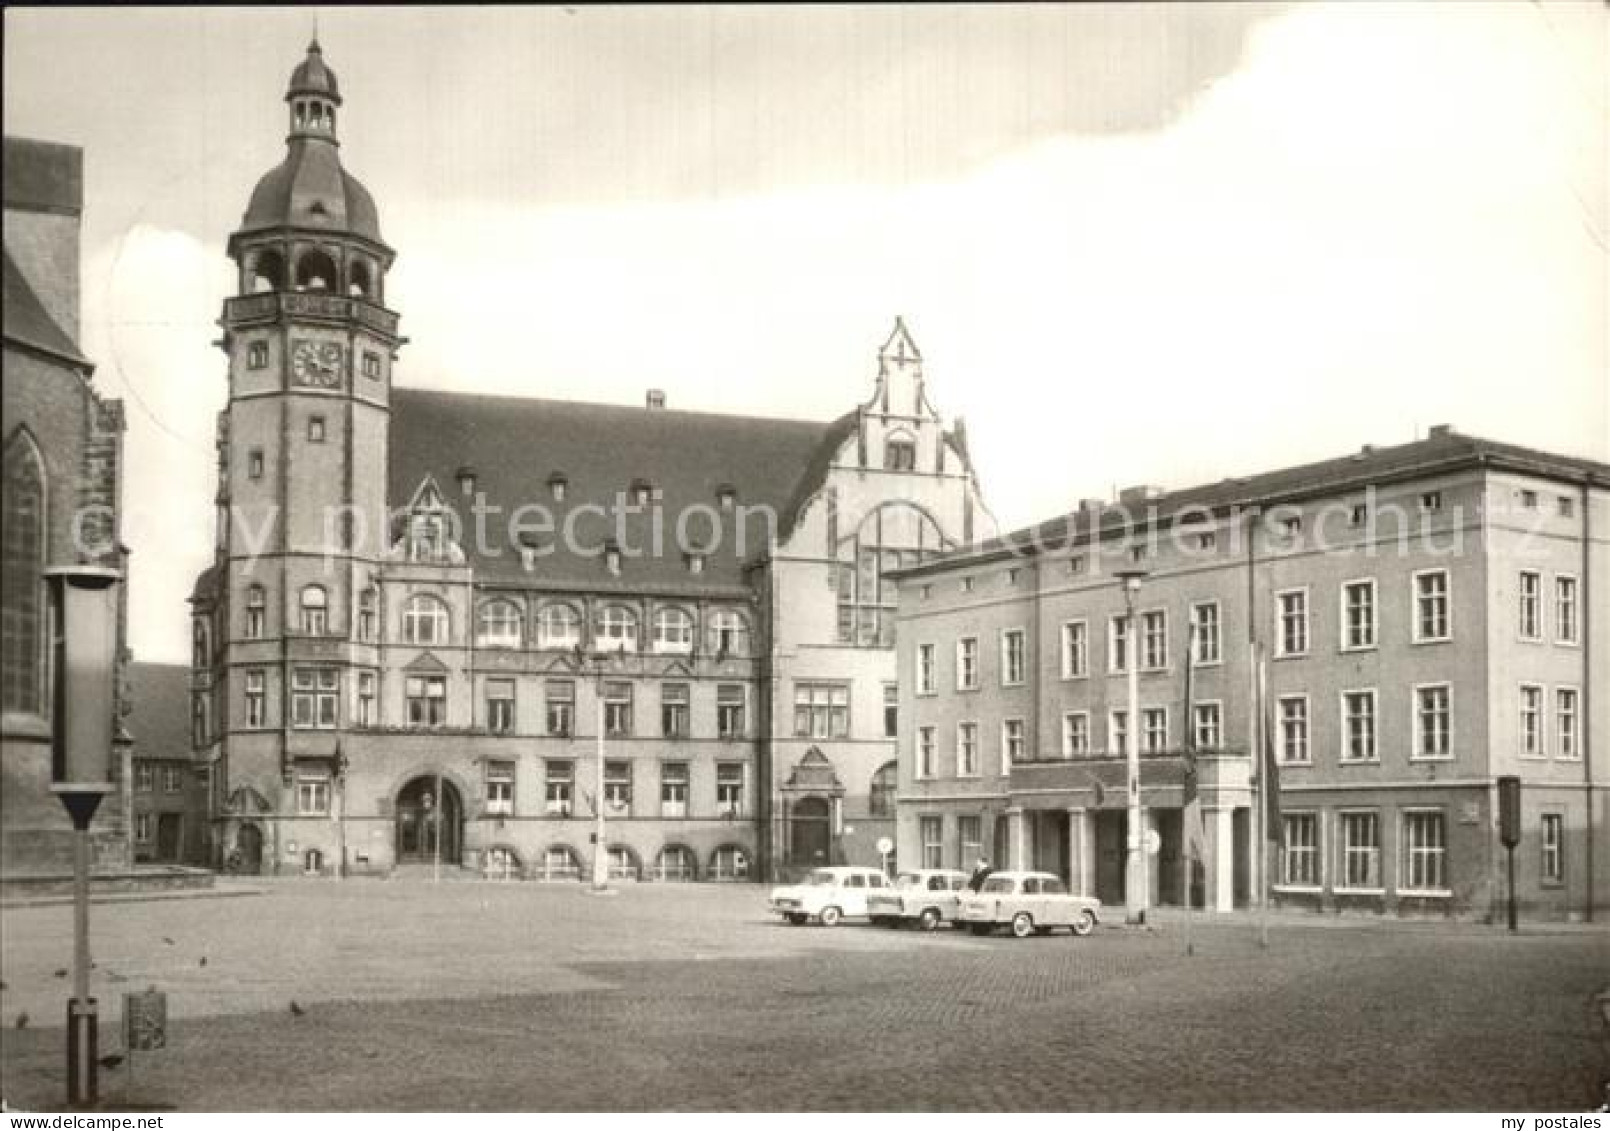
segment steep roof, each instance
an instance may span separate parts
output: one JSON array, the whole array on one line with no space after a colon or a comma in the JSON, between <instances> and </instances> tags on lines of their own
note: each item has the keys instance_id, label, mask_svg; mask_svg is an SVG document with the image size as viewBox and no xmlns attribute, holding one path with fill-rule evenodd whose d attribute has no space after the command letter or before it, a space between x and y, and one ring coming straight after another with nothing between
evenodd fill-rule
<instances>
[{"instance_id":1,"label":"steep roof","mask_svg":"<svg viewBox=\"0 0 1610 1131\"><path fill-rule=\"evenodd\" d=\"M6 135L3 140L3 199L5 208L50 212L75 216L81 214L83 199L83 150L78 146Z\"/></svg>"},{"instance_id":2,"label":"steep roof","mask_svg":"<svg viewBox=\"0 0 1610 1131\"><path fill-rule=\"evenodd\" d=\"M43 352L74 367L93 368L73 340L50 315L7 249L3 255L3 292L0 296L0 312L3 316L3 336L6 341Z\"/></svg>"},{"instance_id":3,"label":"steep roof","mask_svg":"<svg viewBox=\"0 0 1610 1131\"><path fill-rule=\"evenodd\" d=\"M367 189L341 166L335 145L323 139L299 137L290 139L285 160L262 176L254 189L239 229L242 233L280 227L300 227L352 233L383 244L375 201Z\"/></svg>"},{"instance_id":4,"label":"steep roof","mask_svg":"<svg viewBox=\"0 0 1610 1131\"><path fill-rule=\"evenodd\" d=\"M1130 504L1114 503L1101 510L1075 508L1068 514L1018 530L969 549L960 550L903 571L902 576L915 576L970 560L1078 543L1099 535L1117 533L1136 524L1165 526L1178 519L1198 518L1201 514L1293 502L1405 479L1420 478L1473 467L1488 467L1610 488L1610 464L1469 436L1439 425L1427 438L1391 447L1365 447L1349 455L1181 489Z\"/></svg>"},{"instance_id":5,"label":"steep roof","mask_svg":"<svg viewBox=\"0 0 1610 1131\"><path fill-rule=\"evenodd\" d=\"M392 508L405 507L429 477L464 523L463 549L479 580L539 581L601 591L730 592L744 583L742 564L765 550L774 515L778 532L813 458L838 426L817 422L400 388L393 389L389 458L389 496ZM533 503L553 520L531 574L525 572L507 523L516 510ZM658 493L662 535L654 553L653 524L648 514L625 514L619 504L640 480ZM488 544L477 546L470 504L458 485L460 469L472 472L487 515ZM699 575L689 571L682 550L705 544L716 529L720 534ZM606 539L620 536L624 536L620 576L608 574L600 555ZM563 501L554 500L548 483L557 474L567 480ZM717 492L726 485L736 490L736 506L722 509ZM680 515L690 544L684 547L676 534ZM575 538L564 538L567 523Z\"/></svg>"},{"instance_id":6,"label":"steep roof","mask_svg":"<svg viewBox=\"0 0 1610 1131\"><path fill-rule=\"evenodd\" d=\"M128 728L135 742L134 753L137 758L191 758L189 691L190 669L181 665L146 663L129 664L131 707Z\"/></svg>"}]
</instances>

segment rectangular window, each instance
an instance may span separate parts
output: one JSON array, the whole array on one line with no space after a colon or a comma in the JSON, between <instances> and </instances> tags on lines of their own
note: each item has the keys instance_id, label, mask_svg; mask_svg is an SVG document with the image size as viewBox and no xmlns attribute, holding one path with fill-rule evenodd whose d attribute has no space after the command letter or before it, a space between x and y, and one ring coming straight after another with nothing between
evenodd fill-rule
<instances>
[{"instance_id":1,"label":"rectangular window","mask_svg":"<svg viewBox=\"0 0 1610 1131\"><path fill-rule=\"evenodd\" d=\"M1222 657L1222 618L1220 604L1216 601L1194 603L1191 607L1191 639L1194 663L1198 666L1218 664Z\"/></svg>"},{"instance_id":2,"label":"rectangular window","mask_svg":"<svg viewBox=\"0 0 1610 1131\"><path fill-rule=\"evenodd\" d=\"M1420 495L1419 503L1421 511L1425 513L1433 513L1440 512L1443 504L1441 491L1428 491Z\"/></svg>"},{"instance_id":3,"label":"rectangular window","mask_svg":"<svg viewBox=\"0 0 1610 1131\"><path fill-rule=\"evenodd\" d=\"M1368 762L1377 760L1376 692L1372 689L1342 692L1342 707L1344 728L1342 758L1343 762Z\"/></svg>"},{"instance_id":4,"label":"rectangular window","mask_svg":"<svg viewBox=\"0 0 1610 1131\"><path fill-rule=\"evenodd\" d=\"M1003 721L1002 728L1001 769L1002 774L1006 773L1012 765L1022 761L1025 753L1025 722L1021 719L1008 719Z\"/></svg>"},{"instance_id":5,"label":"rectangular window","mask_svg":"<svg viewBox=\"0 0 1610 1131\"><path fill-rule=\"evenodd\" d=\"M1142 666L1144 670L1160 670L1166 668L1168 664L1167 618L1164 610L1153 610L1141 614L1142 638Z\"/></svg>"},{"instance_id":6,"label":"rectangular window","mask_svg":"<svg viewBox=\"0 0 1610 1131\"><path fill-rule=\"evenodd\" d=\"M244 674L245 710L245 725L249 728L259 728L266 725L266 673L261 669L249 669Z\"/></svg>"},{"instance_id":7,"label":"rectangular window","mask_svg":"<svg viewBox=\"0 0 1610 1131\"><path fill-rule=\"evenodd\" d=\"M731 740L744 738L746 734L745 710L746 704L745 687L741 684L731 684L726 683L717 685L717 722L718 736L722 739Z\"/></svg>"},{"instance_id":8,"label":"rectangular window","mask_svg":"<svg viewBox=\"0 0 1610 1131\"><path fill-rule=\"evenodd\" d=\"M1541 877L1544 883L1557 884L1564 882L1564 857L1563 852L1564 816L1557 813L1546 813L1541 815Z\"/></svg>"},{"instance_id":9,"label":"rectangular window","mask_svg":"<svg viewBox=\"0 0 1610 1131\"><path fill-rule=\"evenodd\" d=\"M943 868L943 822L941 817L933 816L925 816L920 819L923 867L935 869Z\"/></svg>"},{"instance_id":10,"label":"rectangular window","mask_svg":"<svg viewBox=\"0 0 1610 1131\"><path fill-rule=\"evenodd\" d=\"M1576 688L1556 688L1555 696L1556 716L1556 750L1558 758L1575 761L1581 756L1578 735L1578 693Z\"/></svg>"},{"instance_id":11,"label":"rectangular window","mask_svg":"<svg viewBox=\"0 0 1610 1131\"><path fill-rule=\"evenodd\" d=\"M977 813L957 816L958 839L960 848L960 864L967 867L983 856L982 833L982 818Z\"/></svg>"},{"instance_id":12,"label":"rectangular window","mask_svg":"<svg viewBox=\"0 0 1610 1131\"><path fill-rule=\"evenodd\" d=\"M978 743L978 727L976 722L961 722L957 728L957 774L962 777L977 777L980 772L980 763Z\"/></svg>"},{"instance_id":13,"label":"rectangular window","mask_svg":"<svg viewBox=\"0 0 1610 1131\"><path fill-rule=\"evenodd\" d=\"M1446 570L1435 570L1414 574L1415 609L1414 637L1415 643L1447 641L1450 637L1449 597L1449 577Z\"/></svg>"},{"instance_id":14,"label":"rectangular window","mask_svg":"<svg viewBox=\"0 0 1610 1131\"><path fill-rule=\"evenodd\" d=\"M1278 656L1299 656L1307 653L1309 636L1308 613L1308 595L1306 590L1291 590L1277 594L1278 621L1277 628Z\"/></svg>"},{"instance_id":15,"label":"rectangular window","mask_svg":"<svg viewBox=\"0 0 1610 1131\"><path fill-rule=\"evenodd\" d=\"M515 681L511 679L487 679L486 686L486 725L489 732L501 734L511 733L515 727Z\"/></svg>"},{"instance_id":16,"label":"rectangular window","mask_svg":"<svg viewBox=\"0 0 1610 1131\"><path fill-rule=\"evenodd\" d=\"M623 761L605 761L604 798L606 811L613 816L623 815L630 810L632 790L631 762Z\"/></svg>"},{"instance_id":17,"label":"rectangular window","mask_svg":"<svg viewBox=\"0 0 1610 1131\"><path fill-rule=\"evenodd\" d=\"M362 671L357 674L357 702L354 723L358 726L373 726L377 723L376 700L376 676L374 672Z\"/></svg>"},{"instance_id":18,"label":"rectangular window","mask_svg":"<svg viewBox=\"0 0 1610 1131\"><path fill-rule=\"evenodd\" d=\"M936 690L935 665L935 647L931 642L918 645L917 664L917 681L916 694L921 695L934 695Z\"/></svg>"},{"instance_id":19,"label":"rectangular window","mask_svg":"<svg viewBox=\"0 0 1610 1131\"><path fill-rule=\"evenodd\" d=\"M1518 583L1518 629L1520 637L1527 640L1541 640L1542 632L1540 611L1542 580L1541 574L1535 571L1520 571Z\"/></svg>"},{"instance_id":20,"label":"rectangular window","mask_svg":"<svg viewBox=\"0 0 1610 1131\"><path fill-rule=\"evenodd\" d=\"M1578 619L1577 580L1574 576L1562 575L1555 578L1555 638L1558 643L1573 644L1578 643Z\"/></svg>"},{"instance_id":21,"label":"rectangular window","mask_svg":"<svg viewBox=\"0 0 1610 1131\"><path fill-rule=\"evenodd\" d=\"M1084 711L1066 713L1063 718L1063 757L1070 758L1084 756L1090 754L1090 720L1089 713Z\"/></svg>"},{"instance_id":22,"label":"rectangular window","mask_svg":"<svg viewBox=\"0 0 1610 1131\"><path fill-rule=\"evenodd\" d=\"M512 815L514 809L515 763L511 761L496 760L487 762L485 779L486 811L489 815Z\"/></svg>"},{"instance_id":23,"label":"rectangular window","mask_svg":"<svg viewBox=\"0 0 1610 1131\"><path fill-rule=\"evenodd\" d=\"M1378 814L1371 812L1343 812L1338 815L1342 882L1339 886L1351 889L1379 890L1381 886L1379 822Z\"/></svg>"},{"instance_id":24,"label":"rectangular window","mask_svg":"<svg viewBox=\"0 0 1610 1131\"><path fill-rule=\"evenodd\" d=\"M669 762L661 764L661 816L665 818L683 818L687 816L687 809L689 782L689 764L685 762Z\"/></svg>"},{"instance_id":25,"label":"rectangular window","mask_svg":"<svg viewBox=\"0 0 1610 1131\"><path fill-rule=\"evenodd\" d=\"M248 368L252 370L258 370L268 367L268 343L264 341L252 341L248 347Z\"/></svg>"},{"instance_id":26,"label":"rectangular window","mask_svg":"<svg viewBox=\"0 0 1610 1131\"><path fill-rule=\"evenodd\" d=\"M1003 631L1001 642L1001 681L1003 686L1013 686L1023 684L1025 677L1025 634L1020 628Z\"/></svg>"},{"instance_id":27,"label":"rectangular window","mask_svg":"<svg viewBox=\"0 0 1610 1131\"><path fill-rule=\"evenodd\" d=\"M845 738L849 732L849 689L847 685L803 683L795 685L795 736L820 739Z\"/></svg>"},{"instance_id":28,"label":"rectangular window","mask_svg":"<svg viewBox=\"0 0 1610 1131\"><path fill-rule=\"evenodd\" d=\"M1350 511L1350 526L1357 527L1366 525L1370 517L1370 505L1366 502L1352 504Z\"/></svg>"},{"instance_id":29,"label":"rectangular window","mask_svg":"<svg viewBox=\"0 0 1610 1131\"><path fill-rule=\"evenodd\" d=\"M923 726L918 729L916 778L927 779L934 777L936 772L936 757L935 728L931 726Z\"/></svg>"},{"instance_id":30,"label":"rectangular window","mask_svg":"<svg viewBox=\"0 0 1610 1131\"><path fill-rule=\"evenodd\" d=\"M1410 891L1442 892L1447 890L1446 875L1446 843L1444 814L1439 811L1411 811L1403 813L1403 854L1402 889Z\"/></svg>"},{"instance_id":31,"label":"rectangular window","mask_svg":"<svg viewBox=\"0 0 1610 1131\"><path fill-rule=\"evenodd\" d=\"M1309 701L1305 695L1280 696L1277 702L1279 725L1281 760L1287 764L1309 764L1311 760L1309 737Z\"/></svg>"},{"instance_id":32,"label":"rectangular window","mask_svg":"<svg viewBox=\"0 0 1610 1131\"><path fill-rule=\"evenodd\" d=\"M899 699L898 686L894 684L884 684L884 738L894 738L898 736L898 705Z\"/></svg>"},{"instance_id":33,"label":"rectangular window","mask_svg":"<svg viewBox=\"0 0 1610 1131\"><path fill-rule=\"evenodd\" d=\"M297 810L300 815L323 815L328 813L330 808L330 782L325 776L300 776L297 781Z\"/></svg>"},{"instance_id":34,"label":"rectangular window","mask_svg":"<svg viewBox=\"0 0 1610 1131\"><path fill-rule=\"evenodd\" d=\"M548 760L545 764L545 811L548 815L568 817L572 813L574 781L574 762L569 760Z\"/></svg>"},{"instance_id":35,"label":"rectangular window","mask_svg":"<svg viewBox=\"0 0 1610 1131\"><path fill-rule=\"evenodd\" d=\"M1347 650L1369 649L1376 646L1376 587L1373 578L1344 583L1342 590L1342 618L1343 632L1342 649Z\"/></svg>"},{"instance_id":36,"label":"rectangular window","mask_svg":"<svg viewBox=\"0 0 1610 1131\"><path fill-rule=\"evenodd\" d=\"M666 683L661 685L660 693L661 699L662 735L668 738L687 738L689 733L689 685L684 683Z\"/></svg>"},{"instance_id":37,"label":"rectangular window","mask_svg":"<svg viewBox=\"0 0 1610 1131\"><path fill-rule=\"evenodd\" d=\"M339 692L339 672L333 668L294 668L292 674L292 727L299 729L333 729L337 724L337 700Z\"/></svg>"},{"instance_id":38,"label":"rectangular window","mask_svg":"<svg viewBox=\"0 0 1610 1131\"><path fill-rule=\"evenodd\" d=\"M141 792L153 792L155 779L154 768L150 763L138 762L135 766L135 790Z\"/></svg>"},{"instance_id":39,"label":"rectangular window","mask_svg":"<svg viewBox=\"0 0 1610 1131\"><path fill-rule=\"evenodd\" d=\"M1108 644L1108 670L1112 673L1122 673L1127 671L1128 653L1127 615L1113 615L1109 621Z\"/></svg>"},{"instance_id":40,"label":"rectangular window","mask_svg":"<svg viewBox=\"0 0 1610 1131\"><path fill-rule=\"evenodd\" d=\"M362 358L362 372L364 377L370 379L378 379L381 375L381 360L380 355L372 351L364 351Z\"/></svg>"},{"instance_id":41,"label":"rectangular window","mask_svg":"<svg viewBox=\"0 0 1610 1131\"><path fill-rule=\"evenodd\" d=\"M1201 702L1193 705L1194 741L1197 750L1216 750L1222 746L1222 708L1219 702Z\"/></svg>"},{"instance_id":42,"label":"rectangular window","mask_svg":"<svg viewBox=\"0 0 1610 1131\"><path fill-rule=\"evenodd\" d=\"M724 762L717 764L716 797L719 814L726 818L735 818L742 815L743 802L744 766L740 763Z\"/></svg>"},{"instance_id":43,"label":"rectangular window","mask_svg":"<svg viewBox=\"0 0 1610 1131\"><path fill-rule=\"evenodd\" d=\"M324 443L326 434L325 419L321 416L310 416L307 423L307 440L311 443Z\"/></svg>"},{"instance_id":44,"label":"rectangular window","mask_svg":"<svg viewBox=\"0 0 1610 1131\"><path fill-rule=\"evenodd\" d=\"M429 677L407 677L405 681L405 695L408 725L412 727L437 727L445 724L445 677L433 676Z\"/></svg>"},{"instance_id":45,"label":"rectangular window","mask_svg":"<svg viewBox=\"0 0 1610 1131\"><path fill-rule=\"evenodd\" d=\"M1445 759L1451 757L1451 687L1446 684L1419 687L1415 688L1415 728L1416 736L1413 757L1421 759Z\"/></svg>"},{"instance_id":46,"label":"rectangular window","mask_svg":"<svg viewBox=\"0 0 1610 1131\"><path fill-rule=\"evenodd\" d=\"M1088 623L1083 620L1066 622L1062 625L1061 670L1064 679L1083 678L1088 674Z\"/></svg>"},{"instance_id":47,"label":"rectangular window","mask_svg":"<svg viewBox=\"0 0 1610 1131\"><path fill-rule=\"evenodd\" d=\"M262 479L264 472L264 457L262 449L249 449L247 460L247 474L249 479L255 480Z\"/></svg>"},{"instance_id":48,"label":"rectangular window","mask_svg":"<svg viewBox=\"0 0 1610 1131\"><path fill-rule=\"evenodd\" d=\"M606 735L610 737L629 737L633 730L633 684L623 681L605 682L603 689L604 723Z\"/></svg>"},{"instance_id":49,"label":"rectangular window","mask_svg":"<svg viewBox=\"0 0 1610 1131\"><path fill-rule=\"evenodd\" d=\"M1545 756L1543 728L1544 689L1537 685L1522 685L1519 690L1520 753L1524 757L1540 758Z\"/></svg>"},{"instance_id":50,"label":"rectangular window","mask_svg":"<svg viewBox=\"0 0 1610 1131\"><path fill-rule=\"evenodd\" d=\"M1109 712L1108 742L1110 754L1121 755L1127 753L1128 719L1126 710L1116 709Z\"/></svg>"},{"instance_id":51,"label":"rectangular window","mask_svg":"<svg viewBox=\"0 0 1610 1131\"><path fill-rule=\"evenodd\" d=\"M171 794L181 793L183 784L182 766L170 765L164 765L162 774L163 786L163 792Z\"/></svg>"},{"instance_id":52,"label":"rectangular window","mask_svg":"<svg viewBox=\"0 0 1610 1131\"><path fill-rule=\"evenodd\" d=\"M546 681L544 687L545 709L545 730L549 736L568 737L574 734L574 711L575 687L572 680L551 679Z\"/></svg>"},{"instance_id":53,"label":"rectangular window","mask_svg":"<svg viewBox=\"0 0 1610 1131\"><path fill-rule=\"evenodd\" d=\"M1538 503L1538 495L1535 490L1527 489L1523 489L1519 493L1521 504L1524 509L1533 510L1537 509Z\"/></svg>"},{"instance_id":54,"label":"rectangular window","mask_svg":"<svg viewBox=\"0 0 1610 1131\"><path fill-rule=\"evenodd\" d=\"M1282 816L1282 829L1280 875L1280 883L1287 886L1317 888L1321 885L1318 830L1319 824L1317 813L1287 813Z\"/></svg>"},{"instance_id":55,"label":"rectangular window","mask_svg":"<svg viewBox=\"0 0 1610 1131\"><path fill-rule=\"evenodd\" d=\"M1162 753L1168 748L1167 708L1151 707L1142 709L1143 741L1143 752L1148 753Z\"/></svg>"},{"instance_id":56,"label":"rectangular window","mask_svg":"<svg viewBox=\"0 0 1610 1131\"><path fill-rule=\"evenodd\" d=\"M140 843L149 843L152 839L152 813L137 813L135 817L135 840Z\"/></svg>"},{"instance_id":57,"label":"rectangular window","mask_svg":"<svg viewBox=\"0 0 1610 1131\"><path fill-rule=\"evenodd\" d=\"M966 637L958 640L956 647L956 685L958 690L972 690L978 688L978 640L974 637Z\"/></svg>"}]
</instances>

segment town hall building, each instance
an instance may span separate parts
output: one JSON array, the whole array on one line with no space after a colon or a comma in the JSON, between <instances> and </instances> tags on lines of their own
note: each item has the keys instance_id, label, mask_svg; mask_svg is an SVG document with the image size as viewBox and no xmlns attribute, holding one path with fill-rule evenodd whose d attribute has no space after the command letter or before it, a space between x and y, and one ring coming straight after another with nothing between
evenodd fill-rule
<instances>
[{"instance_id":1,"label":"town hall building","mask_svg":"<svg viewBox=\"0 0 1610 1131\"><path fill-rule=\"evenodd\" d=\"M395 382L403 335L385 291L395 252L383 241L374 197L341 166L336 138L342 95L316 41L290 78L287 156L260 180L228 245L239 283L221 313L229 392L219 426L216 556L193 589L192 741L212 769L212 841L218 864L245 872L359 874L426 864L531 878L570 879L590 870L595 806L604 806L609 874L620 879L763 879L820 863L878 863L880 842L893 836L899 729L893 572L994 534L958 421L947 429L929 399L921 352L900 320L881 347L867 398L831 423L673 410L659 390L634 407L439 392Z\"/></svg>"}]
</instances>

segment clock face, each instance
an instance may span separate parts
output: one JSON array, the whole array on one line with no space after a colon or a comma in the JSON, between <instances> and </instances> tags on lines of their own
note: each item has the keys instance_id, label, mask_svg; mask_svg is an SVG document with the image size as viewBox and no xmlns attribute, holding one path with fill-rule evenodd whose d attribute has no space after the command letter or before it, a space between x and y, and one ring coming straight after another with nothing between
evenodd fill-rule
<instances>
[{"instance_id":1,"label":"clock face","mask_svg":"<svg viewBox=\"0 0 1610 1131\"><path fill-rule=\"evenodd\" d=\"M292 345L292 375L294 384L318 388L335 389L342 387L343 349L338 342L299 340Z\"/></svg>"}]
</instances>

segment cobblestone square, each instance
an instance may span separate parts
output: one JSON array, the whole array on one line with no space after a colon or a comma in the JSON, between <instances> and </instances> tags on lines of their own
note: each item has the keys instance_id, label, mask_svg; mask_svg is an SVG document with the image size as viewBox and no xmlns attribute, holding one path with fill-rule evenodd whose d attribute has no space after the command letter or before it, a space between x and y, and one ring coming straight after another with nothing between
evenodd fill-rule
<instances>
[{"instance_id":1,"label":"cobblestone square","mask_svg":"<svg viewBox=\"0 0 1610 1131\"><path fill-rule=\"evenodd\" d=\"M1585 1109L1595 1106L1610 1066L1593 996L1610 982L1610 936L1585 929L1507 935L1490 927L1275 918L1265 952L1253 918L1200 918L1189 958L1177 917L1141 931L1106 925L1092 937L976 938L959 933L785 926L766 915L762 888L634 885L605 900L570 885L380 882L267 884L256 894L95 905L92 925L104 1048L117 1048L122 993L154 986L170 993L169 1048L102 1075L104 1105L202 1110L1412 1110ZM63 1096L62 1036L69 907L7 907L3 913L4 1093L13 1107L49 1111Z\"/></svg>"}]
</instances>

